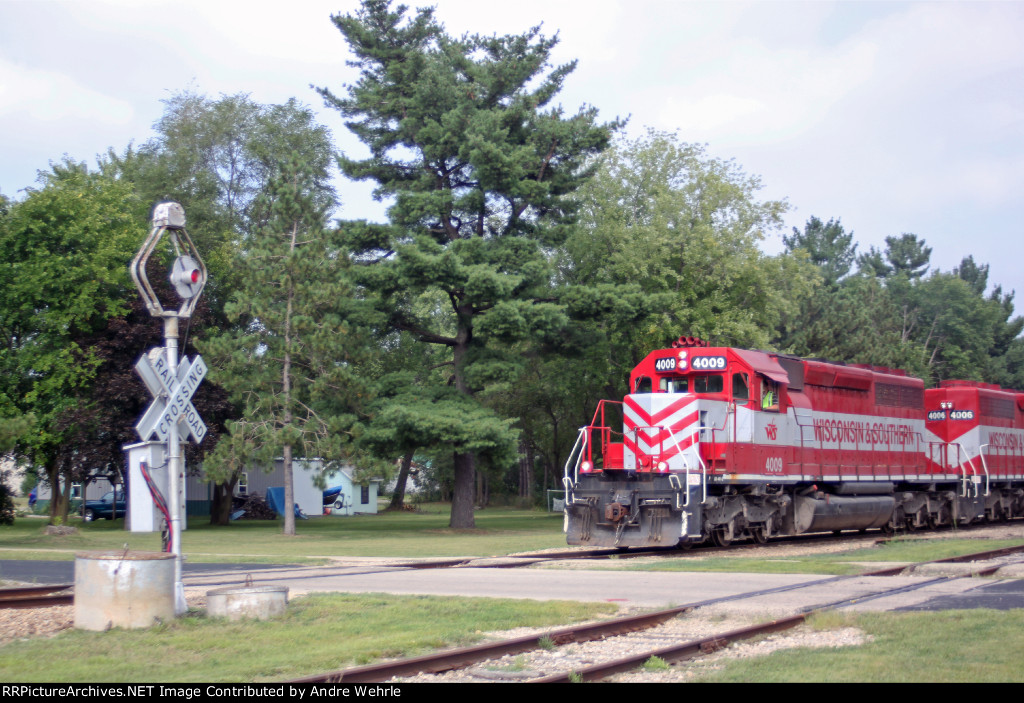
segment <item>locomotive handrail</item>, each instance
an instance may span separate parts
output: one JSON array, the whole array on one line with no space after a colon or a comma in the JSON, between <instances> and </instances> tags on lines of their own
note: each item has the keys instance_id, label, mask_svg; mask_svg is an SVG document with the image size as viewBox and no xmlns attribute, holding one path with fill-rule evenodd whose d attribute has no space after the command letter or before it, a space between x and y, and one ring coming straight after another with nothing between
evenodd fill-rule
<instances>
[{"instance_id":1,"label":"locomotive handrail","mask_svg":"<svg viewBox=\"0 0 1024 703\"><path fill-rule=\"evenodd\" d=\"M642 451L640 444L640 432L646 433L644 440L648 447L652 445L651 431L657 431L657 456L661 456L664 452L664 441L661 436L666 432L664 426L653 426L655 425L645 426L638 425L630 428L632 435L634 444L638 451ZM643 459L639 459L639 467L643 468ZM651 460L651 467L654 468L653 457ZM634 461L637 461L637 457L634 453ZM646 452L650 455L654 452Z\"/></svg>"},{"instance_id":2,"label":"locomotive handrail","mask_svg":"<svg viewBox=\"0 0 1024 703\"><path fill-rule=\"evenodd\" d=\"M680 510L689 506L689 493L688 489L689 481L689 467L684 458L684 465L687 469L685 486L688 488L684 492L684 486L680 485L679 474L669 474L669 485L676 493L676 500L675 509ZM682 503L679 502L679 494L685 493Z\"/></svg>"},{"instance_id":3,"label":"locomotive handrail","mask_svg":"<svg viewBox=\"0 0 1024 703\"><path fill-rule=\"evenodd\" d=\"M701 478L701 485L702 493L701 504L705 503L707 499L707 467L702 458L699 450L696 448L694 453L700 468L699 474ZM696 439L699 434L708 429L713 429L699 424L698 428L691 433L691 440L690 447L696 447L698 439ZM689 465L684 453L678 446L678 438L676 444L679 453L683 458L684 465L687 469L687 485L689 485ZM687 490L687 498L690 496Z\"/></svg>"},{"instance_id":4,"label":"locomotive handrail","mask_svg":"<svg viewBox=\"0 0 1024 703\"><path fill-rule=\"evenodd\" d=\"M689 507L689 491L691 467L690 466L684 450L679 445L679 441L677 437L673 436L673 440L678 454L682 460L685 471L686 483L685 499L682 507ZM702 504L706 502L707 494L707 468L702 459L699 450L695 450L695 455L700 466L700 470L698 474L700 477L702 492ZM692 437L707 428L699 426L690 437ZM677 479L677 475L673 474L670 477L670 486L673 478ZM691 442L690 446L693 447L695 443ZM677 509L681 506L677 505Z\"/></svg>"},{"instance_id":5,"label":"locomotive handrail","mask_svg":"<svg viewBox=\"0 0 1024 703\"><path fill-rule=\"evenodd\" d=\"M587 426L579 428L577 439L568 457L564 468L563 485L565 485L565 480L569 478L569 467L572 462L572 458L578 447L580 449L574 469L573 474L573 483L578 482L578 477L579 465L582 460L583 454L583 448L587 443ZM583 444L581 448L581 440Z\"/></svg>"},{"instance_id":6,"label":"locomotive handrail","mask_svg":"<svg viewBox=\"0 0 1024 703\"><path fill-rule=\"evenodd\" d=\"M588 429L592 430L597 429L601 432L601 447L603 452L606 448L610 441L612 430L607 425L605 417L605 407L609 404L624 406L624 402L604 399L600 399L598 403L593 417ZM593 461L592 452L592 443L588 441L588 460ZM600 424L597 423L600 416Z\"/></svg>"},{"instance_id":7,"label":"locomotive handrail","mask_svg":"<svg viewBox=\"0 0 1024 703\"><path fill-rule=\"evenodd\" d=\"M984 453L984 448L990 446L988 443L979 446L979 455L983 469L985 473L985 497L991 496L990 483L990 475Z\"/></svg>"},{"instance_id":8,"label":"locomotive handrail","mask_svg":"<svg viewBox=\"0 0 1024 703\"><path fill-rule=\"evenodd\" d=\"M974 476L978 476L977 468L975 467L972 459L964 446L960 442L950 443L957 447L957 458L960 458L960 451L963 451L964 460L960 462L959 467L961 475L961 482L962 486L961 493L961 497L968 497L968 476L964 466L969 466ZM978 496L977 482L971 481L970 483L974 484L974 497Z\"/></svg>"}]
</instances>

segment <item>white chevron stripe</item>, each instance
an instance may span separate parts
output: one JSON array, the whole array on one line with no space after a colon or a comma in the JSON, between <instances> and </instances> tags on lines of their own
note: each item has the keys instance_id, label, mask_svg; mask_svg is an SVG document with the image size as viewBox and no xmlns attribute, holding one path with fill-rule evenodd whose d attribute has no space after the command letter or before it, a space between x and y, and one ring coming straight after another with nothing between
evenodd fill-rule
<instances>
[{"instance_id":1,"label":"white chevron stripe","mask_svg":"<svg viewBox=\"0 0 1024 703\"><path fill-rule=\"evenodd\" d=\"M676 446L685 447L685 443L694 435L699 426L699 422L695 421L687 426L667 436L661 446L664 451L675 450ZM655 453L658 449L657 430L642 430L637 433L636 442L638 449L648 454ZM631 431L627 431L627 435L631 440L633 436Z\"/></svg>"},{"instance_id":2,"label":"white chevron stripe","mask_svg":"<svg viewBox=\"0 0 1024 703\"><path fill-rule=\"evenodd\" d=\"M629 404L625 405L627 415L635 419L637 425L653 425L652 420L656 414L672 406L673 402L659 403L650 402L650 405L659 405L659 407L645 408L637 402L638 410L633 408ZM672 425L679 422L681 415L685 415L687 411L696 412L696 399L682 399L682 404L675 408L668 417L656 423L661 426ZM675 402L681 402L678 398Z\"/></svg>"},{"instance_id":3,"label":"white chevron stripe","mask_svg":"<svg viewBox=\"0 0 1024 703\"><path fill-rule=\"evenodd\" d=\"M631 429L635 427L647 427L653 424L651 418L661 410L649 413L640 414L628 405L624 407L624 424L627 429ZM681 406L664 419L657 424L662 427L670 427L683 420L686 416L697 412L696 403L691 402Z\"/></svg>"}]
</instances>

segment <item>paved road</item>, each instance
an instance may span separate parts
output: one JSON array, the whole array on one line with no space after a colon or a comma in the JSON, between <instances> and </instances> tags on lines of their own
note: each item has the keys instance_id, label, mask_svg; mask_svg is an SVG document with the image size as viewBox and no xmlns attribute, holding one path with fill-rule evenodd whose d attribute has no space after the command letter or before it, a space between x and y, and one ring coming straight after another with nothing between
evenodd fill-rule
<instances>
[{"instance_id":1,"label":"paved road","mask_svg":"<svg viewBox=\"0 0 1024 703\"><path fill-rule=\"evenodd\" d=\"M363 566L302 568L261 564L219 564L185 563L186 588L211 588L232 584L243 585L249 575L256 585L279 585L289 587L291 595L318 591L501 597L543 600L564 599L620 603L629 606L659 608L707 601L726 596L775 589L773 593L718 607L784 615L811 606L820 606L850 599L857 601L847 607L858 610L924 610L990 608L1001 609L1024 608L1024 579L997 581L974 578L943 578L930 575L917 576L836 578L817 575L638 572L617 570L452 568L426 570L390 567L367 561ZM72 583L74 562L1 561L0 578L41 583ZM913 589L897 595L875 598L876 594L898 584Z\"/></svg>"},{"instance_id":2,"label":"paved road","mask_svg":"<svg viewBox=\"0 0 1024 703\"><path fill-rule=\"evenodd\" d=\"M74 561L0 560L0 580L4 579L28 583L51 584L74 583ZM286 566L279 566L264 564L230 564L190 563L186 562L183 566L184 576L212 573L230 573L234 572L245 573L269 569L291 568Z\"/></svg>"}]
</instances>

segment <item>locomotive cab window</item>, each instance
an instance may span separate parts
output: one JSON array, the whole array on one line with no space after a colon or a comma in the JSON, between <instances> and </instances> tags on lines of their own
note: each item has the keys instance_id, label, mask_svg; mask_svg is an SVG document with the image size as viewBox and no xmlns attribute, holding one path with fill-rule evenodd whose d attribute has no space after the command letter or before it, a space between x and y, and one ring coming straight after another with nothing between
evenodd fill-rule
<instances>
[{"instance_id":1,"label":"locomotive cab window","mask_svg":"<svg viewBox=\"0 0 1024 703\"><path fill-rule=\"evenodd\" d=\"M684 393L688 392L688 378L684 377L677 377L673 378L663 377L659 380L659 387L662 392L673 393Z\"/></svg>"},{"instance_id":2,"label":"locomotive cab window","mask_svg":"<svg viewBox=\"0 0 1024 703\"><path fill-rule=\"evenodd\" d=\"M642 376L635 379L634 393L652 393L652 382L650 377Z\"/></svg>"},{"instance_id":3,"label":"locomotive cab window","mask_svg":"<svg viewBox=\"0 0 1024 703\"><path fill-rule=\"evenodd\" d=\"M749 391L749 378L747 374L743 373L734 373L732 376L732 389L733 399L739 402L747 402L750 396Z\"/></svg>"},{"instance_id":4,"label":"locomotive cab window","mask_svg":"<svg viewBox=\"0 0 1024 703\"><path fill-rule=\"evenodd\" d=\"M777 383L765 377L761 378L761 409L767 411L778 412L780 408L779 401L779 387Z\"/></svg>"},{"instance_id":5,"label":"locomotive cab window","mask_svg":"<svg viewBox=\"0 0 1024 703\"><path fill-rule=\"evenodd\" d=\"M720 393L724 391L724 377L720 374L702 374L693 376L693 391L697 393Z\"/></svg>"}]
</instances>

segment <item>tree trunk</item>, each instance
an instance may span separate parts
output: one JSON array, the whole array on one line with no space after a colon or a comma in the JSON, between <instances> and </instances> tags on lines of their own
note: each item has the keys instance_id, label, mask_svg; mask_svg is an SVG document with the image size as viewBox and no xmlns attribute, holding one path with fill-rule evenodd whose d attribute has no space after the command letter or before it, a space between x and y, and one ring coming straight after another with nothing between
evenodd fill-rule
<instances>
[{"instance_id":1,"label":"tree trunk","mask_svg":"<svg viewBox=\"0 0 1024 703\"><path fill-rule=\"evenodd\" d=\"M401 463L400 470L396 483L395 488L388 510L399 510L403 508L407 481L414 453L410 451L403 456Z\"/></svg>"},{"instance_id":2,"label":"tree trunk","mask_svg":"<svg viewBox=\"0 0 1024 703\"><path fill-rule=\"evenodd\" d=\"M520 442L519 475L519 489L518 494L520 498L527 498L531 497L532 491L532 485L534 470L534 457L532 441L525 437Z\"/></svg>"},{"instance_id":3,"label":"tree trunk","mask_svg":"<svg viewBox=\"0 0 1024 703\"><path fill-rule=\"evenodd\" d=\"M45 468L47 479L51 488L50 492L51 496L49 508L49 525L57 525L56 519L58 515L59 495L60 487L58 473L55 463L50 463Z\"/></svg>"},{"instance_id":4,"label":"tree trunk","mask_svg":"<svg viewBox=\"0 0 1024 703\"><path fill-rule=\"evenodd\" d=\"M233 491L237 483L240 473L236 471L227 482L214 484L211 505L211 516L210 525L226 526L230 524L230 517L232 510L232 505Z\"/></svg>"},{"instance_id":5,"label":"tree trunk","mask_svg":"<svg viewBox=\"0 0 1024 703\"><path fill-rule=\"evenodd\" d=\"M473 453L456 453L454 455L454 482L450 524L450 528L475 528L475 521L473 511L473 498L475 494L475 457Z\"/></svg>"},{"instance_id":6,"label":"tree trunk","mask_svg":"<svg viewBox=\"0 0 1024 703\"><path fill-rule=\"evenodd\" d=\"M45 469L51 488L51 496L49 512L50 516L49 525L66 525L69 517L69 509L72 486L70 480L61 481L61 473L56 459L52 459Z\"/></svg>"},{"instance_id":7,"label":"tree trunk","mask_svg":"<svg viewBox=\"0 0 1024 703\"><path fill-rule=\"evenodd\" d=\"M476 481L477 485L475 506L486 507L489 503L489 485L487 475L480 472L476 472Z\"/></svg>"},{"instance_id":8,"label":"tree trunk","mask_svg":"<svg viewBox=\"0 0 1024 703\"><path fill-rule=\"evenodd\" d=\"M60 523L66 525L68 522L70 511L70 503L73 489L72 482L68 479L64 479L62 491L60 492L59 513Z\"/></svg>"},{"instance_id":9,"label":"tree trunk","mask_svg":"<svg viewBox=\"0 0 1024 703\"><path fill-rule=\"evenodd\" d=\"M296 284L289 276L287 283L287 303L284 324L284 333L285 349L282 372L283 410L282 424L283 428L290 428L293 419L291 409L291 381L292 317ZM295 536L294 487L292 469L292 444L285 444L283 448L284 470L284 523L283 534ZM296 222L291 231L290 252L295 252L298 227Z\"/></svg>"},{"instance_id":10,"label":"tree trunk","mask_svg":"<svg viewBox=\"0 0 1024 703\"><path fill-rule=\"evenodd\" d=\"M475 454L471 452L456 452L454 454L454 480L450 527L455 528L475 528L473 505L476 490L475 471ZM461 393L468 396L473 395L463 375L463 361L472 337L472 305L462 305L456 309L458 319L457 344L453 346L454 376L456 388Z\"/></svg>"},{"instance_id":11,"label":"tree trunk","mask_svg":"<svg viewBox=\"0 0 1024 703\"><path fill-rule=\"evenodd\" d=\"M289 443L283 446L284 468L284 523L283 534L288 535L295 535L295 517L294 494L292 451L292 447Z\"/></svg>"}]
</instances>

